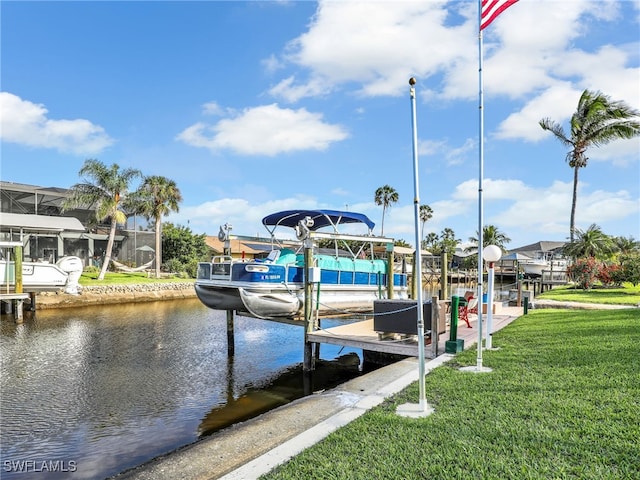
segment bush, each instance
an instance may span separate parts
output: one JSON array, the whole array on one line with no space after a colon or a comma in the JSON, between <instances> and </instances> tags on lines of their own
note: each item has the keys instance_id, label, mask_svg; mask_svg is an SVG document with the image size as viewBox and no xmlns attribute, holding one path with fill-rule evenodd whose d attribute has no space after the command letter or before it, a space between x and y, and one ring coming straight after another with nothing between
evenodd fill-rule
<instances>
[{"instance_id":1,"label":"bush","mask_svg":"<svg viewBox=\"0 0 640 480\"><path fill-rule=\"evenodd\" d=\"M596 260L592 257L579 259L567 268L567 274L571 280L575 282L579 288L587 290L592 288L599 273L599 269Z\"/></svg>"},{"instance_id":2,"label":"bush","mask_svg":"<svg viewBox=\"0 0 640 480\"><path fill-rule=\"evenodd\" d=\"M637 253L621 254L619 258L621 269L621 276L623 277L623 281L629 282L636 286L640 283L640 254Z\"/></svg>"},{"instance_id":3,"label":"bush","mask_svg":"<svg viewBox=\"0 0 640 480\"><path fill-rule=\"evenodd\" d=\"M596 278L601 282L603 286L621 285L624 280L622 273L622 269L620 265L612 264L602 264L598 270Z\"/></svg>"},{"instance_id":4,"label":"bush","mask_svg":"<svg viewBox=\"0 0 640 480\"><path fill-rule=\"evenodd\" d=\"M185 268L184 264L174 257L163 263L163 270L170 273L177 273L184 272Z\"/></svg>"}]
</instances>

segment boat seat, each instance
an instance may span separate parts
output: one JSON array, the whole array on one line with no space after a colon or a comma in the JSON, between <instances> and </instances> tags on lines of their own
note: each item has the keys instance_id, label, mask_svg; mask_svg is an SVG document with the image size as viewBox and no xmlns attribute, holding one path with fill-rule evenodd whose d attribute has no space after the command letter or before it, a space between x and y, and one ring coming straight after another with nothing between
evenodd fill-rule
<instances>
[{"instance_id":1,"label":"boat seat","mask_svg":"<svg viewBox=\"0 0 640 480\"><path fill-rule=\"evenodd\" d=\"M281 251L279 250L272 250L269 254L264 261L264 262L269 263L275 263L278 259L280 255Z\"/></svg>"}]
</instances>

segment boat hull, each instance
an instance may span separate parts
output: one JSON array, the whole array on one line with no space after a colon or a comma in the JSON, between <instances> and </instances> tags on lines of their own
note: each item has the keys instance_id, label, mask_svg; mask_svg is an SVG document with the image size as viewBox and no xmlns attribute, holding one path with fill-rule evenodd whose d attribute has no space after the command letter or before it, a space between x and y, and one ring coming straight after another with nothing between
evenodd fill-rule
<instances>
[{"instance_id":1,"label":"boat hull","mask_svg":"<svg viewBox=\"0 0 640 480\"><path fill-rule=\"evenodd\" d=\"M70 256L61 258L56 264L40 262L22 262L22 283L24 292L58 291L63 290L67 293L77 293L78 281L82 272L82 261L77 257ZM15 289L15 262L3 260L0 263L0 281L11 289Z\"/></svg>"},{"instance_id":2,"label":"boat hull","mask_svg":"<svg viewBox=\"0 0 640 480\"><path fill-rule=\"evenodd\" d=\"M219 310L232 310L245 313L253 317L267 319L290 318L301 318L304 314L304 285L291 285L276 287L269 284L260 285L234 284L232 282L198 281L195 285L196 294L202 303L209 308ZM374 301L386 297L386 291L375 286L342 286L321 284L319 297L316 284L312 292L311 307L312 314L325 316L330 315L338 316L347 314L373 312ZM408 295L407 288L394 288L394 298L407 299Z\"/></svg>"}]
</instances>

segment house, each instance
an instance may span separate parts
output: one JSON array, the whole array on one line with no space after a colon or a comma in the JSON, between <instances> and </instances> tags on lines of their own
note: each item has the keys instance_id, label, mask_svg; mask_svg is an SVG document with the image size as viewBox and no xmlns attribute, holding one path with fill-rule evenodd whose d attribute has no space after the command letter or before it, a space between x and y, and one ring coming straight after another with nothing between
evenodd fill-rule
<instances>
[{"instance_id":1,"label":"house","mask_svg":"<svg viewBox=\"0 0 640 480\"><path fill-rule=\"evenodd\" d=\"M106 223L96 223L93 208L80 208L63 212L62 206L64 201L69 195L69 190L56 187L44 187L4 181L0 181L0 240L21 241L24 246L24 258L54 262L64 256L76 256L82 259L84 266L99 265L106 249L110 225ZM148 247L153 247L155 235L153 231L139 230L138 225L147 225L142 218L130 217L126 226L117 229L112 257L121 262L136 266L148 262L153 254Z\"/></svg>"}]
</instances>

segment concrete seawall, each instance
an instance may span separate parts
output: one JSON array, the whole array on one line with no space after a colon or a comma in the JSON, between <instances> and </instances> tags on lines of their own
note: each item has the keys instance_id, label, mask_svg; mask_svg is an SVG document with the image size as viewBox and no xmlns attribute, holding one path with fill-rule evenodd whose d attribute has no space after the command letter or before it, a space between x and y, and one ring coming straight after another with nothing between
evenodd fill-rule
<instances>
[{"instance_id":1,"label":"concrete seawall","mask_svg":"<svg viewBox=\"0 0 640 480\"><path fill-rule=\"evenodd\" d=\"M82 286L80 295L71 295L60 292L43 292L38 294L36 298L36 309L44 309L116 304L196 298L196 295L193 282L170 282L166 283L153 283L122 285Z\"/></svg>"}]
</instances>

